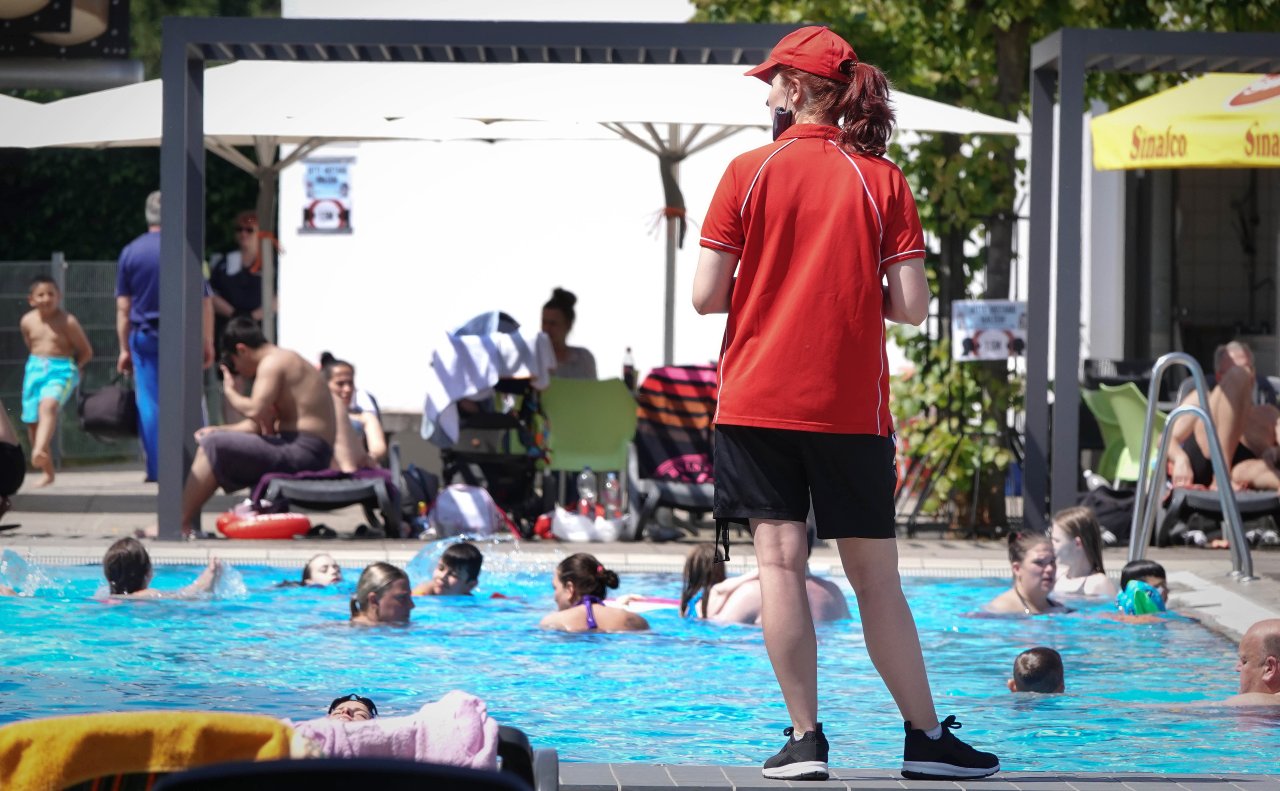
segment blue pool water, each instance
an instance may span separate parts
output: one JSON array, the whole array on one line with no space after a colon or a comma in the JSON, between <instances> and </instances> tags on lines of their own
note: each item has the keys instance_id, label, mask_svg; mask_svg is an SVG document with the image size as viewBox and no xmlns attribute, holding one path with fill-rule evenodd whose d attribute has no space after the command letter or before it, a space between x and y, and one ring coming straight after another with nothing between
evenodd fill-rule
<instances>
[{"instance_id":1,"label":"blue pool water","mask_svg":"<svg viewBox=\"0 0 1280 791\"><path fill-rule=\"evenodd\" d=\"M568 635L537 630L538 619L553 608L549 563L489 556L478 596L464 599L420 598L409 628L351 629L347 601L359 569L346 569L349 581L338 589L273 588L297 571L245 566L228 575L216 600L115 602L100 600L103 585L98 567L39 567L19 586L35 595L0 600L0 723L33 717L109 710L196 709L255 712L297 719L319 716L331 698L354 690L374 698L384 715L404 714L456 687L482 697L498 721L525 729L537 746L555 747L566 761L755 764L775 751L787 720L758 629L683 621L670 611L650 612L651 634ZM940 713L958 715L966 740L999 753L1006 770L1053 771L1275 772L1277 719L1267 715L1185 705L1222 699L1235 692L1234 644L1193 622L1177 618L1153 625L1126 625L1102 618L1106 605L1086 605L1077 614L1029 619L968 618L1007 583L1001 580L907 578L904 584L918 621ZM865 653L855 607L854 621L819 626L821 699L834 765L891 769L901 761L901 721ZM1012 695L1004 687L1016 653L1036 644L1061 650L1067 666L1067 695ZM676 597L680 582L674 575L624 574L621 591ZM197 567L158 567L154 587L175 589L195 578ZM431 557L419 557L410 571L434 565Z\"/></svg>"}]
</instances>

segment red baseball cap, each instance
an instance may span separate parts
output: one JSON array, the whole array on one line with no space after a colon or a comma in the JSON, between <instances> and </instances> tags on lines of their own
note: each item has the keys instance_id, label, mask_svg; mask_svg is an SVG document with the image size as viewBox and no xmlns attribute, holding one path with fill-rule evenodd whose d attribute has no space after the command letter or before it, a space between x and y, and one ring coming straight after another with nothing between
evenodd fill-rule
<instances>
[{"instance_id":1,"label":"red baseball cap","mask_svg":"<svg viewBox=\"0 0 1280 791\"><path fill-rule=\"evenodd\" d=\"M797 30L783 37L772 50L768 58L760 65L746 72L746 76L754 76L766 82L771 82L773 70L780 66L793 67L817 76L847 82L851 81L851 75L841 71L839 66L846 61L857 62L857 56L850 44L825 26L809 26Z\"/></svg>"}]
</instances>

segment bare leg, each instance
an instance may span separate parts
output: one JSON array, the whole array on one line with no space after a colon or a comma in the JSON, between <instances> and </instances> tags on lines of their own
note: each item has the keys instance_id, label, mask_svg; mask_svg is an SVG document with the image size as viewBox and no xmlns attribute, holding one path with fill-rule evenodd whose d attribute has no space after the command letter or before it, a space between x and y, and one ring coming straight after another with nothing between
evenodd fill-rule
<instances>
[{"instance_id":1,"label":"bare leg","mask_svg":"<svg viewBox=\"0 0 1280 791\"><path fill-rule=\"evenodd\" d=\"M1217 439L1224 455L1224 462L1229 466L1245 431L1246 417L1251 406L1253 382L1252 376L1244 368L1236 367L1229 370L1209 394L1209 412L1216 429ZM1197 420L1195 424L1194 433L1198 446L1206 459L1210 459L1208 436L1203 423Z\"/></svg>"},{"instance_id":2,"label":"bare leg","mask_svg":"<svg viewBox=\"0 0 1280 791\"><path fill-rule=\"evenodd\" d=\"M204 450L201 446L197 451L183 490L183 511L182 518L184 535L198 533L200 529L200 513L203 506L213 495L216 491L218 484Z\"/></svg>"},{"instance_id":3,"label":"bare leg","mask_svg":"<svg viewBox=\"0 0 1280 791\"><path fill-rule=\"evenodd\" d=\"M32 434L32 464L44 472L43 478L35 486L43 487L53 483L55 476L51 447L53 434L56 427L60 406L57 400L46 398L39 402L38 410L39 418Z\"/></svg>"},{"instance_id":4,"label":"bare leg","mask_svg":"<svg viewBox=\"0 0 1280 791\"><path fill-rule=\"evenodd\" d=\"M836 541L844 569L858 599L864 636L870 658L895 701L904 720L911 722L913 728L929 730L938 724L914 619L901 587L896 540L847 538Z\"/></svg>"},{"instance_id":5,"label":"bare leg","mask_svg":"<svg viewBox=\"0 0 1280 791\"><path fill-rule=\"evenodd\" d=\"M761 621L767 650L796 734L815 730L817 722L817 658L816 639L806 591L807 539L805 523L752 519L751 524L759 569L762 603Z\"/></svg>"},{"instance_id":6,"label":"bare leg","mask_svg":"<svg viewBox=\"0 0 1280 791\"><path fill-rule=\"evenodd\" d=\"M1267 450L1276 447L1277 443L1276 436L1277 422L1280 418L1280 411L1270 405L1258 405L1250 403L1247 408L1241 443L1257 457L1262 457Z\"/></svg>"}]
</instances>

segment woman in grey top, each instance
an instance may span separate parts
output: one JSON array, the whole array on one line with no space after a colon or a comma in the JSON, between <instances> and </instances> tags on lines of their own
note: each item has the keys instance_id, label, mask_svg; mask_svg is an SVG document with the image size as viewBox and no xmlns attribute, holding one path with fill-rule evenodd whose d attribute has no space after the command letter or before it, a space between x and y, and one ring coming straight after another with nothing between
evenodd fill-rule
<instances>
[{"instance_id":1,"label":"woman in grey top","mask_svg":"<svg viewBox=\"0 0 1280 791\"><path fill-rule=\"evenodd\" d=\"M598 378L594 357L586 348L567 345L567 337L575 322L575 306L577 299L573 293L558 287L553 290L552 298L543 306L541 324L541 330L550 337L557 363L553 376L561 378L592 379Z\"/></svg>"}]
</instances>

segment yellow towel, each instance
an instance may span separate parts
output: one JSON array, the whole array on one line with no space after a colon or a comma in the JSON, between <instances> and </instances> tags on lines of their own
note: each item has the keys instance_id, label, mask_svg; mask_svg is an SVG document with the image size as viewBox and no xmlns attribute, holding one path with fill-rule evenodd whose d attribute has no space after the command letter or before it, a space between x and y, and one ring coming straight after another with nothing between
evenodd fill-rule
<instances>
[{"instance_id":1,"label":"yellow towel","mask_svg":"<svg viewBox=\"0 0 1280 791\"><path fill-rule=\"evenodd\" d=\"M292 728L279 720L259 715L180 711L151 711L84 715L24 721L0 727L0 789L7 791L54 791L98 777L129 773L168 772L219 762L289 758Z\"/></svg>"}]
</instances>

